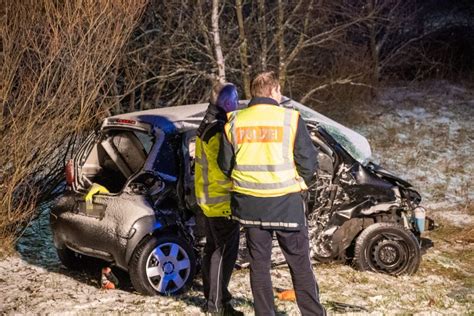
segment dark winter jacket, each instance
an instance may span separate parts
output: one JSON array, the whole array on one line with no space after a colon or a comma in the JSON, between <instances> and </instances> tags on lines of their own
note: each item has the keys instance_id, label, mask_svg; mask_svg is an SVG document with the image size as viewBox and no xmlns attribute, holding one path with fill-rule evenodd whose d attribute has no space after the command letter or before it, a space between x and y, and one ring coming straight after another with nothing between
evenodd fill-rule
<instances>
[{"instance_id":1,"label":"dark winter jacket","mask_svg":"<svg viewBox=\"0 0 474 316\"><path fill-rule=\"evenodd\" d=\"M218 124L221 129L219 132L222 132L222 127L226 120L226 115L224 111L215 105L211 103L210 103L202 121L201 121L200 125L197 130L196 134L199 138L200 137L204 134L204 131L208 128L211 123L219 122L221 124ZM208 138L212 137L215 133L213 133L213 134L207 137Z\"/></svg>"}]
</instances>

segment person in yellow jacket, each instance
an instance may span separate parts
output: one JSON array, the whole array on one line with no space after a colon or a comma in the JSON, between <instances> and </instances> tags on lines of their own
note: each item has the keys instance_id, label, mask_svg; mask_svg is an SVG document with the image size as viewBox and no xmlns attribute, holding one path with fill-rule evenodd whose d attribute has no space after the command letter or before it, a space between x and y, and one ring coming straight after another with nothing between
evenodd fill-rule
<instances>
[{"instance_id":1,"label":"person in yellow jacket","mask_svg":"<svg viewBox=\"0 0 474 316\"><path fill-rule=\"evenodd\" d=\"M306 202L304 196L306 190L317 170L317 151L312 142L304 122L297 111L280 107L281 96L278 78L272 71L258 74L251 84L252 97L247 108L228 113L228 121L225 125L218 158L219 167L233 182L231 195L232 217L240 222L245 229L250 261L250 279L256 315L275 315L274 298L270 272L271 262L272 238L275 234L282 251L289 266L298 306L302 315L324 315L325 311L319 300L318 286L312 270L309 254L308 230L305 215Z\"/></svg>"},{"instance_id":2,"label":"person in yellow jacket","mask_svg":"<svg viewBox=\"0 0 474 316\"><path fill-rule=\"evenodd\" d=\"M233 309L231 302L232 296L228 289L231 275L237 258L239 243L239 223L230 219L230 192L232 185L231 181L222 173L217 164L217 160L223 128L226 118L226 113L236 110L238 105L238 94L235 85L229 84L217 84L213 90L213 96L205 116L197 131L195 167L195 192L197 201L205 216L206 228L206 242L202 265L203 285L206 302L205 310L210 314L223 315L243 315L243 313Z\"/></svg>"}]
</instances>

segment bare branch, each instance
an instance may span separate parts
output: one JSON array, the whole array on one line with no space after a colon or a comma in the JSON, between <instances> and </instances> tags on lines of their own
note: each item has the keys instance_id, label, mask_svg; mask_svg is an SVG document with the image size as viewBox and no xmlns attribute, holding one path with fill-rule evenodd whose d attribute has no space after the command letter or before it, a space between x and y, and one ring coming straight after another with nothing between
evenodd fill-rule
<instances>
[{"instance_id":1,"label":"bare branch","mask_svg":"<svg viewBox=\"0 0 474 316\"><path fill-rule=\"evenodd\" d=\"M339 85L344 85L349 84L347 85L361 86L365 87L372 88L371 86L361 82L356 82L349 78L344 78L346 79L338 79L318 86L313 88L309 91L302 97L300 101L304 103L315 93L321 90L329 88L330 86Z\"/></svg>"}]
</instances>

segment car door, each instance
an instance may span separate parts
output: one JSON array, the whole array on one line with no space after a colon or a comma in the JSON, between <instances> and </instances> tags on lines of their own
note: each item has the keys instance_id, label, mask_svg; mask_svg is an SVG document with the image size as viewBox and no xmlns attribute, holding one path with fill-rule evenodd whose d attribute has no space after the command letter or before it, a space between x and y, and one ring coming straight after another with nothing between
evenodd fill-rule
<instances>
[{"instance_id":1,"label":"car door","mask_svg":"<svg viewBox=\"0 0 474 316\"><path fill-rule=\"evenodd\" d=\"M181 152L183 161L181 173L181 180L182 192L184 199L185 206L189 210L195 211L199 208L197 202L195 195L194 182L194 168L196 133L195 129L187 132L183 133L182 144Z\"/></svg>"}]
</instances>

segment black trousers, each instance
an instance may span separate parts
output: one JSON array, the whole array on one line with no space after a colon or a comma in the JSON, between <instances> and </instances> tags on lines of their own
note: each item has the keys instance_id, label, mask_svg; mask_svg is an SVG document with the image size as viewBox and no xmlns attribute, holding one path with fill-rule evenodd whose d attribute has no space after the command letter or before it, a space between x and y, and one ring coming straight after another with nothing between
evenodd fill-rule
<instances>
[{"instance_id":1,"label":"black trousers","mask_svg":"<svg viewBox=\"0 0 474 316\"><path fill-rule=\"evenodd\" d=\"M270 272L271 262L272 234L275 233L280 247L284 255L289 267L298 306L302 315L325 315L324 307L319 303L319 290L317 282L313 273L309 255L309 244L307 227L303 227L300 231L292 231L270 230L254 227L247 227L246 232L247 246L249 251L250 259L250 278L252 291L254 298L255 315L275 315L274 298Z\"/></svg>"},{"instance_id":2,"label":"black trousers","mask_svg":"<svg viewBox=\"0 0 474 316\"><path fill-rule=\"evenodd\" d=\"M206 244L204 248L204 253L202 267L204 293L208 312L218 312L222 310L223 306L231 300L232 296L228 290L228 287L233 269L237 258L239 245L239 223L235 221L222 217L206 217Z\"/></svg>"}]
</instances>

